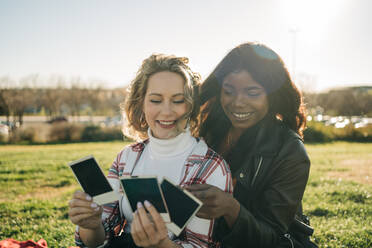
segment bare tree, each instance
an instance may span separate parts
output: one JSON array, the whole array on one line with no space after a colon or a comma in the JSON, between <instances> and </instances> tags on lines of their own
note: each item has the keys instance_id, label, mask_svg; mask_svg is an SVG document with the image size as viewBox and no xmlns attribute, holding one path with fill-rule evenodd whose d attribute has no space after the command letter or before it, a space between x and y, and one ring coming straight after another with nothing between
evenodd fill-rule
<instances>
[{"instance_id":1,"label":"bare tree","mask_svg":"<svg viewBox=\"0 0 372 248\"><path fill-rule=\"evenodd\" d=\"M35 100L36 98L35 94L36 90L36 86L39 78L37 74L33 74L28 76L27 76L20 79L19 84L20 82L20 88L14 89L14 93L12 97L12 101L11 108L13 109L12 114L18 118L18 120L13 122L19 122L20 125L24 124L23 123L23 118L26 108L28 108L32 107L36 108L36 104Z\"/></svg>"},{"instance_id":2,"label":"bare tree","mask_svg":"<svg viewBox=\"0 0 372 248\"><path fill-rule=\"evenodd\" d=\"M12 80L7 76L4 76L0 78L0 113L1 115L5 115L7 120L7 125L11 124L10 123L10 101L9 88L11 84Z\"/></svg>"},{"instance_id":3,"label":"bare tree","mask_svg":"<svg viewBox=\"0 0 372 248\"><path fill-rule=\"evenodd\" d=\"M83 84L80 78L79 77L75 78L72 78L70 81L71 88L68 90L68 94L65 94L66 104L69 108L72 116L77 116L78 120L79 119L81 111L82 108L86 101L87 89L83 88Z\"/></svg>"}]
</instances>

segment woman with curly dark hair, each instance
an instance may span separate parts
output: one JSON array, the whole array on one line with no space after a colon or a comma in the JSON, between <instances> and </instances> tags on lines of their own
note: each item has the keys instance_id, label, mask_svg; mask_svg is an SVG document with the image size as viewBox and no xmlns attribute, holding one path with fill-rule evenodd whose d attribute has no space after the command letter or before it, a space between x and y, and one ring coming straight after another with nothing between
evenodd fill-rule
<instances>
[{"instance_id":1,"label":"woman with curly dark hair","mask_svg":"<svg viewBox=\"0 0 372 248\"><path fill-rule=\"evenodd\" d=\"M222 242L222 247L290 247L295 245L299 236L293 237L289 234L300 225L306 230L308 226L297 220L302 218L302 199L309 174L310 162L303 144L302 133L306 125L304 107L301 94L294 84L281 58L272 50L265 45L254 43L245 43L236 47L226 55L201 86L202 120L200 135L205 138L207 144L223 156L230 166L234 184L234 192L232 196L210 185L192 185L187 188L197 197L202 200L204 204L198 215L203 218L215 218L215 237ZM306 235L301 235L307 243Z\"/></svg>"}]
</instances>

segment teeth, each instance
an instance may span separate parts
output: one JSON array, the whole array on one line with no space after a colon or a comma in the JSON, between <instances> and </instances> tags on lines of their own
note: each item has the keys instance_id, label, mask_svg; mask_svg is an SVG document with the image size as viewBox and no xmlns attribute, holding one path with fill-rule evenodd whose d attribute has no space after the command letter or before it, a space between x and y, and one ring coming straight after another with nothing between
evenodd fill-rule
<instances>
[{"instance_id":1,"label":"teeth","mask_svg":"<svg viewBox=\"0 0 372 248\"><path fill-rule=\"evenodd\" d=\"M159 121L160 124L165 125L170 125L174 123L174 121Z\"/></svg>"},{"instance_id":2,"label":"teeth","mask_svg":"<svg viewBox=\"0 0 372 248\"><path fill-rule=\"evenodd\" d=\"M248 118L251 114L252 113L232 113L236 118L240 119L244 119Z\"/></svg>"}]
</instances>

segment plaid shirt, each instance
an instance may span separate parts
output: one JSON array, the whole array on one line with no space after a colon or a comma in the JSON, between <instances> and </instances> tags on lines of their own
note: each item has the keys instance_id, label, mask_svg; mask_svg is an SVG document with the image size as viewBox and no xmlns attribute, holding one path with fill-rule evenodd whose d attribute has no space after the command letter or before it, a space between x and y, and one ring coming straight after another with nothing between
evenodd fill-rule
<instances>
[{"instance_id":1,"label":"plaid shirt","mask_svg":"<svg viewBox=\"0 0 372 248\"><path fill-rule=\"evenodd\" d=\"M179 185L182 187L193 184L208 184L213 185L228 193L232 194L232 180L229 168L225 161L215 152L209 148L203 140L199 140L190 155L183 164L184 168L181 181ZM212 240L213 226L214 220L202 219L194 216L179 237L172 241L183 247L219 247L219 244ZM144 149L148 142L148 139L143 142L137 143L127 146L118 154L110 169L107 177L114 189L114 190L122 192L119 179L122 176L131 175L135 165L139 159ZM116 202L104 205L104 211L102 215L102 220L106 235L106 239L105 244L107 244L112 236L120 234L124 229L126 222L120 211L120 204L117 200ZM81 247L85 247L79 236L78 226L75 233L75 240L77 245Z\"/></svg>"}]
</instances>

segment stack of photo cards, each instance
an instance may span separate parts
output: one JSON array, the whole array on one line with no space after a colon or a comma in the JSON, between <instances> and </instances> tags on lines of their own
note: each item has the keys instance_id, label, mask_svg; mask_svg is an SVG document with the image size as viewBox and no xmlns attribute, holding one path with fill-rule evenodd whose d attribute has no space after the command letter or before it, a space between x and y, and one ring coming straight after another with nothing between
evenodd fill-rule
<instances>
[{"instance_id":1,"label":"stack of photo cards","mask_svg":"<svg viewBox=\"0 0 372 248\"><path fill-rule=\"evenodd\" d=\"M124 193L125 193L133 212L136 208L137 202L143 202L147 199L154 206L161 215L166 223L168 230L178 236L203 204L203 203L187 191L179 187L168 179L164 177L159 187L157 177L144 177L140 176L130 177L125 176L120 178Z\"/></svg>"},{"instance_id":2,"label":"stack of photo cards","mask_svg":"<svg viewBox=\"0 0 372 248\"><path fill-rule=\"evenodd\" d=\"M81 186L84 192L88 194L92 197L94 202L100 205L112 202L119 200L120 196L118 192L115 192L110 184L96 161L94 157L91 155L69 163L68 165L72 170L77 180Z\"/></svg>"}]
</instances>

